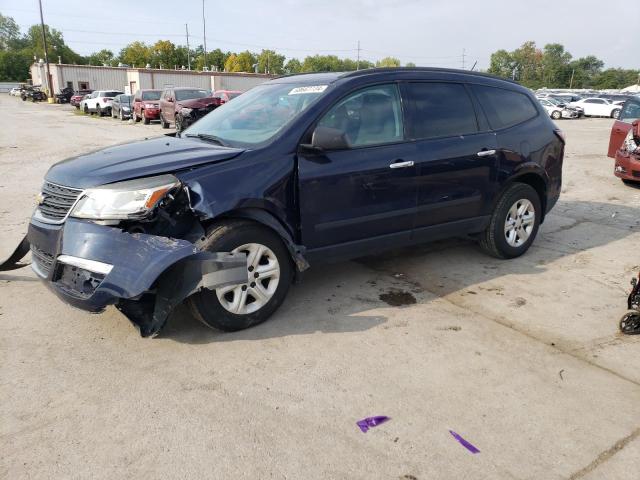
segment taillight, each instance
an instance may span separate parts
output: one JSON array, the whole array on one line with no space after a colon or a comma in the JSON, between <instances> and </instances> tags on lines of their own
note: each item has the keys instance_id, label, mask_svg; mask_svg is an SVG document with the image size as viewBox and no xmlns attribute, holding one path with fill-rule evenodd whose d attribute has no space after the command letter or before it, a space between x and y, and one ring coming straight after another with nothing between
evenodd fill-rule
<instances>
[{"instance_id":1,"label":"taillight","mask_svg":"<svg viewBox=\"0 0 640 480\"><path fill-rule=\"evenodd\" d=\"M560 129L554 129L554 132L556 135L562 142L564 145L566 142L566 138L564 132Z\"/></svg>"}]
</instances>

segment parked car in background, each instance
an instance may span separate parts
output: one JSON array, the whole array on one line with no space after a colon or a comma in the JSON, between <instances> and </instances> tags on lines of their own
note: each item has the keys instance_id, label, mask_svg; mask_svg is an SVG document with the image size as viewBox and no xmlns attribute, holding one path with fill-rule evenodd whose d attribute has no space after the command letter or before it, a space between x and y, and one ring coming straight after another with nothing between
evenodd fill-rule
<instances>
[{"instance_id":1,"label":"parked car in background","mask_svg":"<svg viewBox=\"0 0 640 480\"><path fill-rule=\"evenodd\" d=\"M616 151L615 158L614 174L622 180L626 184L640 186L640 120L635 120L631 125L629 130L620 148Z\"/></svg>"},{"instance_id":2,"label":"parked car in background","mask_svg":"<svg viewBox=\"0 0 640 480\"><path fill-rule=\"evenodd\" d=\"M37 86L26 86L21 89L20 97L24 101L29 100L33 102L39 101L43 101L47 100L47 96L45 92L41 88Z\"/></svg>"},{"instance_id":3,"label":"parked car in background","mask_svg":"<svg viewBox=\"0 0 640 480\"><path fill-rule=\"evenodd\" d=\"M111 107L112 101L115 96L123 94L124 92L112 90L100 90L93 92L81 101L81 109L85 114L96 113L100 116L111 114Z\"/></svg>"},{"instance_id":4,"label":"parked car in background","mask_svg":"<svg viewBox=\"0 0 640 480\"><path fill-rule=\"evenodd\" d=\"M9 94L12 96L20 96L20 95L22 88L23 87L14 87L10 90Z\"/></svg>"},{"instance_id":5,"label":"parked car in background","mask_svg":"<svg viewBox=\"0 0 640 480\"><path fill-rule=\"evenodd\" d=\"M609 100L601 98L595 98L586 98L577 102L573 102L569 105L574 106L581 107L584 111L585 116L608 117L613 118L617 118L620 112L621 107L610 102Z\"/></svg>"},{"instance_id":6,"label":"parked car in background","mask_svg":"<svg viewBox=\"0 0 640 480\"><path fill-rule=\"evenodd\" d=\"M70 87L64 87L59 93L55 95L56 103L69 103L71 98L74 94L74 90Z\"/></svg>"},{"instance_id":7,"label":"parked car in background","mask_svg":"<svg viewBox=\"0 0 640 480\"><path fill-rule=\"evenodd\" d=\"M184 107L192 109L200 109L204 108L210 111L214 109L217 105L217 100L211 96L211 92L205 89L191 88L177 88L171 87L163 90L160 100L160 120L163 128L169 128L170 124L176 122L176 114ZM180 117L177 122L181 122Z\"/></svg>"},{"instance_id":8,"label":"parked car in background","mask_svg":"<svg viewBox=\"0 0 640 480\"><path fill-rule=\"evenodd\" d=\"M616 153L622 144L630 129L633 122L640 119L640 97L632 97L622 106L620 114L614 123L611 130L609 146L607 155L612 158L615 158Z\"/></svg>"},{"instance_id":9,"label":"parked car in background","mask_svg":"<svg viewBox=\"0 0 640 480\"><path fill-rule=\"evenodd\" d=\"M513 82L479 73L433 69L384 68L344 73L324 73L282 77L258 86L214 111L180 134L120 145L63 161L50 168L28 229L35 273L60 299L95 313L113 304L139 327L144 336L158 334L173 307L186 300L197 318L212 327L234 332L267 320L281 305L296 274L321 262L359 257L391 248L420 244L451 236L472 235L489 255L505 259L519 257L530 248L547 213L554 207L560 194L565 143L561 132L528 90ZM183 101L178 89L164 91L174 104Z\"/></svg>"},{"instance_id":10,"label":"parked car in background","mask_svg":"<svg viewBox=\"0 0 640 480\"><path fill-rule=\"evenodd\" d=\"M111 105L111 114L112 118L120 118L118 119L123 120L131 118L132 113L132 95L122 94L114 97Z\"/></svg>"},{"instance_id":11,"label":"parked car in background","mask_svg":"<svg viewBox=\"0 0 640 480\"><path fill-rule=\"evenodd\" d=\"M162 90L150 89L143 89L136 92L133 98L133 117L136 122L143 120L143 124L148 124L153 120L159 119L160 110L159 107L159 101Z\"/></svg>"},{"instance_id":12,"label":"parked car in background","mask_svg":"<svg viewBox=\"0 0 640 480\"><path fill-rule=\"evenodd\" d=\"M578 118L578 114L575 110L571 110L554 102L549 98L538 98L539 102L544 108L548 115L555 120L558 120L562 118Z\"/></svg>"},{"instance_id":13,"label":"parked car in background","mask_svg":"<svg viewBox=\"0 0 640 480\"><path fill-rule=\"evenodd\" d=\"M564 109L575 112L578 118L584 117L584 110L580 107L575 105L571 105L570 102L565 99L554 96L550 96L545 99L551 102Z\"/></svg>"},{"instance_id":14,"label":"parked car in background","mask_svg":"<svg viewBox=\"0 0 640 480\"><path fill-rule=\"evenodd\" d=\"M221 105L227 102L243 93L242 91L232 90L218 90L213 93L212 97L217 100L217 105Z\"/></svg>"},{"instance_id":15,"label":"parked car in background","mask_svg":"<svg viewBox=\"0 0 640 480\"><path fill-rule=\"evenodd\" d=\"M80 108L80 103L83 99L86 96L92 93L93 91L92 89L88 89L86 90L79 90L74 93L75 94L71 96L70 100L70 104L78 109Z\"/></svg>"}]
</instances>

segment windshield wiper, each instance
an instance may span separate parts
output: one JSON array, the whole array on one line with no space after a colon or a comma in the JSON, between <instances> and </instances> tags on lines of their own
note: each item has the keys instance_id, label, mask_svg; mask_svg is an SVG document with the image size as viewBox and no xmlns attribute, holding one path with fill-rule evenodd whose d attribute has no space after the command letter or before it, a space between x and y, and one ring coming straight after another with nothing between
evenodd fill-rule
<instances>
[{"instance_id":1,"label":"windshield wiper","mask_svg":"<svg viewBox=\"0 0 640 480\"><path fill-rule=\"evenodd\" d=\"M221 146L228 147L229 147L223 140L218 137L214 135L208 134L201 133L197 134L187 134L184 136L192 138L198 138L203 140L212 142L216 143Z\"/></svg>"}]
</instances>

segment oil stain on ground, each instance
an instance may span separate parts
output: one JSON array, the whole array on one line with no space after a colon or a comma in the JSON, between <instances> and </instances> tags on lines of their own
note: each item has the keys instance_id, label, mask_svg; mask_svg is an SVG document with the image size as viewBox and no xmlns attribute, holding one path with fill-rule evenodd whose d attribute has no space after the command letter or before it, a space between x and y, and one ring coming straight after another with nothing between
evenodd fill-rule
<instances>
[{"instance_id":1,"label":"oil stain on ground","mask_svg":"<svg viewBox=\"0 0 640 480\"><path fill-rule=\"evenodd\" d=\"M378 298L391 306L402 306L409 305L417 303L416 298L410 292L398 290L393 290L388 292L380 294Z\"/></svg>"}]
</instances>

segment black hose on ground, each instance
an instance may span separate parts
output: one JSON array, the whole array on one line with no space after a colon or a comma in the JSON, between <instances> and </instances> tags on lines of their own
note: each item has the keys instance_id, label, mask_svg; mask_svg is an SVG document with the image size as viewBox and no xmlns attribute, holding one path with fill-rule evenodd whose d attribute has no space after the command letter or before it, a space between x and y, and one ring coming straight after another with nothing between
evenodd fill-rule
<instances>
[{"instance_id":1,"label":"black hose on ground","mask_svg":"<svg viewBox=\"0 0 640 480\"><path fill-rule=\"evenodd\" d=\"M7 271L14 270L25 267L28 264L21 264L17 263L30 251L30 245L25 234L25 236L10 257L4 261L0 263L0 271Z\"/></svg>"}]
</instances>

